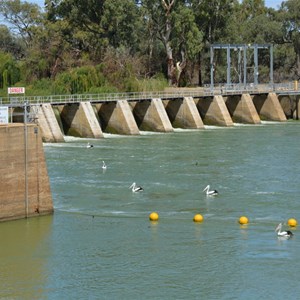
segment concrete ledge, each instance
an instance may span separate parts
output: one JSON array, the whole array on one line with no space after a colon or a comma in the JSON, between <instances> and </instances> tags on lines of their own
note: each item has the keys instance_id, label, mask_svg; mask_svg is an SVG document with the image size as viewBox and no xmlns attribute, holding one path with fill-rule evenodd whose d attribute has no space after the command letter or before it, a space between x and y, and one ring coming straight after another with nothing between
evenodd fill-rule
<instances>
[{"instance_id":1,"label":"concrete ledge","mask_svg":"<svg viewBox=\"0 0 300 300\"><path fill-rule=\"evenodd\" d=\"M192 97L184 97L184 99L170 100L164 100L163 103L165 107L168 116L171 123L174 128L195 129L200 129L205 128L201 118L194 101Z\"/></svg>"},{"instance_id":2,"label":"concrete ledge","mask_svg":"<svg viewBox=\"0 0 300 300\"><path fill-rule=\"evenodd\" d=\"M43 141L48 142L64 142L64 137L56 118L53 110L51 104L42 104L38 109L37 117L38 116L37 122L42 132L42 135Z\"/></svg>"},{"instance_id":3,"label":"concrete ledge","mask_svg":"<svg viewBox=\"0 0 300 300\"><path fill-rule=\"evenodd\" d=\"M232 118L233 122L239 123L256 124L260 124L261 122L260 118L256 110L251 97L250 94L242 94L241 96L239 95L226 97L228 98L225 101L227 108Z\"/></svg>"},{"instance_id":4,"label":"concrete ledge","mask_svg":"<svg viewBox=\"0 0 300 300\"><path fill-rule=\"evenodd\" d=\"M222 96L218 95L218 96L202 98L198 99L195 100L199 112L205 125L229 126L230 126L234 125L225 103L225 102Z\"/></svg>"},{"instance_id":5,"label":"concrete ledge","mask_svg":"<svg viewBox=\"0 0 300 300\"><path fill-rule=\"evenodd\" d=\"M2 141L0 145L0 170L1 174L0 187L0 221L17 219L42 215L53 213L53 206L48 175L47 170L42 141L42 134L40 129L37 125L31 124L27 124L27 143L26 142L26 133L24 124L16 123L14 124L0 125L0 140ZM27 152L27 161L25 158ZM27 145L27 151L25 151ZM25 179L27 174L27 180Z\"/></svg>"},{"instance_id":6,"label":"concrete ledge","mask_svg":"<svg viewBox=\"0 0 300 300\"><path fill-rule=\"evenodd\" d=\"M270 93L267 95L257 95L253 96L253 102L258 113L261 119L265 120L276 121L286 121L287 119L281 106L277 96L275 93Z\"/></svg>"}]
</instances>

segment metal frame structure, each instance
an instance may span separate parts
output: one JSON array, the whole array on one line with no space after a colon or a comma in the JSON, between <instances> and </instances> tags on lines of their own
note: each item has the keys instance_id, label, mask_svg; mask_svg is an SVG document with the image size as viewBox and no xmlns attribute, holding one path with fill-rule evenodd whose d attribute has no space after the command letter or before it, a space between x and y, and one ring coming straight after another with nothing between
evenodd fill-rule
<instances>
[{"instance_id":1,"label":"metal frame structure","mask_svg":"<svg viewBox=\"0 0 300 300\"><path fill-rule=\"evenodd\" d=\"M227 52L227 85L229 86L232 84L231 79L231 50L238 51L238 68L239 84L242 84L242 68L243 70L243 84L245 88L247 84L247 49L253 49L254 53L254 85L258 85L258 78L259 74L258 69L258 49L269 49L270 55L270 81L269 83L273 85L273 44L212 44L210 48L210 65L211 87L213 90L214 84L214 73L215 69L214 54L214 50L219 49L225 49ZM243 55L243 69L242 66L242 53Z\"/></svg>"}]
</instances>

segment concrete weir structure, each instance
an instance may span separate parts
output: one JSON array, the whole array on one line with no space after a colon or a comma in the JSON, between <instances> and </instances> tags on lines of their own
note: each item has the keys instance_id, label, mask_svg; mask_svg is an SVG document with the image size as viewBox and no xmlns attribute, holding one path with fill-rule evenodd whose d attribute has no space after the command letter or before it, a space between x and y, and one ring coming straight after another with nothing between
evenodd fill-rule
<instances>
[{"instance_id":1,"label":"concrete weir structure","mask_svg":"<svg viewBox=\"0 0 300 300\"><path fill-rule=\"evenodd\" d=\"M25 126L21 123L0 124L0 170L1 174L0 183L0 221L10 220L49 214L53 213L53 206L49 180L47 170L42 141L42 134L40 129L37 125L31 124Z\"/></svg>"},{"instance_id":2,"label":"concrete weir structure","mask_svg":"<svg viewBox=\"0 0 300 300\"><path fill-rule=\"evenodd\" d=\"M80 102L60 104L42 104L38 112L37 121L41 128L44 141L51 142L62 142L64 135L69 135L90 138L103 138L105 133L129 135L139 135L140 131L173 132L174 128L193 129L205 129L205 125L226 126L232 126L236 123L260 124L261 120L278 121L287 121L286 115L275 93L264 93L253 95L243 93L223 96L219 95L192 97L179 96L171 99L166 97L162 98L135 99L106 101Z\"/></svg>"}]
</instances>

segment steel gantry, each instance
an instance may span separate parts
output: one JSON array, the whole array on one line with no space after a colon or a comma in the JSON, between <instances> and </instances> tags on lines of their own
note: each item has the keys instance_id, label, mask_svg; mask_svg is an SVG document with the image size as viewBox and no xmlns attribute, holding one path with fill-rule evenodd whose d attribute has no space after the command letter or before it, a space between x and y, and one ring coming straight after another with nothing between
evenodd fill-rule
<instances>
[{"instance_id":1,"label":"steel gantry","mask_svg":"<svg viewBox=\"0 0 300 300\"><path fill-rule=\"evenodd\" d=\"M214 86L214 73L215 69L214 52L217 49L223 49L227 51L227 85L229 86L232 84L231 79L231 50L238 51L238 70L239 84L242 85L242 73L243 75L243 84L245 88L247 84L247 50L252 49L254 54L254 75L253 73L254 81L254 85L258 85L258 78L259 74L258 65L258 49L269 49L270 55L270 84L273 84L273 44L212 44L210 47L210 66L211 86L212 90ZM243 58L243 65L242 62L242 56Z\"/></svg>"}]
</instances>

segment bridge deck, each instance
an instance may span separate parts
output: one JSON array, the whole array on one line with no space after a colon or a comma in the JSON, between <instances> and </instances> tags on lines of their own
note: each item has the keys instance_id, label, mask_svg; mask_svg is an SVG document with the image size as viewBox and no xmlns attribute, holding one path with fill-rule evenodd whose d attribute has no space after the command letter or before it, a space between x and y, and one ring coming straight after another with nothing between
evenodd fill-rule
<instances>
[{"instance_id":1,"label":"bridge deck","mask_svg":"<svg viewBox=\"0 0 300 300\"><path fill-rule=\"evenodd\" d=\"M59 105L68 103L91 102L103 103L104 102L115 102L120 100L135 101L145 101L157 98L163 99L176 99L186 97L211 97L217 95L227 96L234 95L239 95L247 93L253 95L260 94L275 93L279 95L300 95L300 88L293 83L285 83L287 84L259 85L255 86L250 84L246 86L237 85L223 86L222 85L211 87L210 86L195 88L170 88L165 91L155 92L141 92L119 93L84 94L59 95L41 96L20 96L12 95L8 97L0 98L0 105L11 106L9 107L18 106L26 102L30 105L49 103L53 105Z\"/></svg>"}]
</instances>

